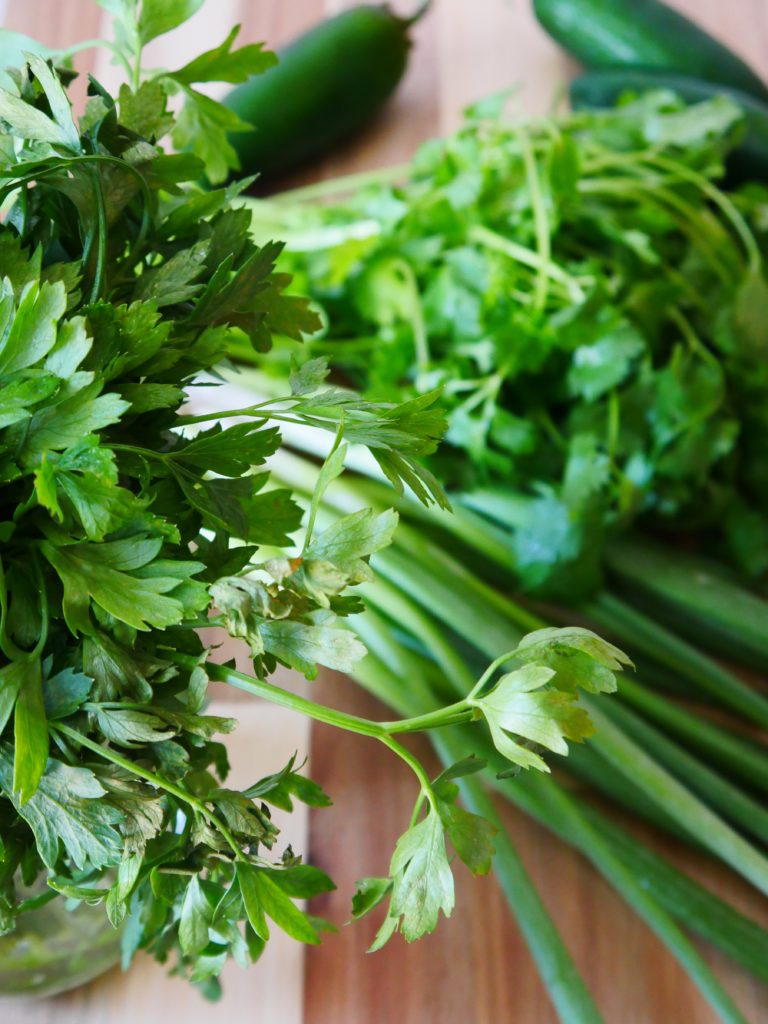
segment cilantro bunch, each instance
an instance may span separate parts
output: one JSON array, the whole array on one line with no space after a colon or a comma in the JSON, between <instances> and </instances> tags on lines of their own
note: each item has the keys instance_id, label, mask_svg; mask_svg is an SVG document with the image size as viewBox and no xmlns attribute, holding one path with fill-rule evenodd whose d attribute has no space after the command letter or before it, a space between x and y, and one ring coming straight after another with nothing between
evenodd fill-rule
<instances>
[{"instance_id":1,"label":"cilantro bunch","mask_svg":"<svg viewBox=\"0 0 768 1024\"><path fill-rule=\"evenodd\" d=\"M273 923L301 942L316 943L325 925L294 902L332 888L330 878L281 845L270 808L290 809L295 798L322 807L328 798L291 762L241 791L226 788L227 753L217 737L237 724L205 713L208 685L214 679L383 743L410 765L420 786L416 810L379 895L394 892L384 936L400 928L408 940L432 930L454 900L444 837L478 874L489 869L492 827L455 807L456 787L430 782L421 765L393 736L486 714L513 761L547 768L530 745L565 752L565 736L580 740L590 729L571 692L556 694L548 668L538 672L534 696L525 684L504 697L508 713L475 695L419 718L380 724L349 716L279 688L266 679L279 663L312 678L320 665L347 671L366 653L362 642L342 621L364 607L350 587L371 581L370 555L390 543L398 517L364 508L315 529L321 499L343 468L349 443L365 444L395 487L407 485L427 503L447 504L439 484L419 460L433 453L445 426L434 391L399 404L369 401L326 382L326 364L315 358L284 377L282 395L215 415L187 409L197 387L214 385L229 350L244 348L260 359L276 334L299 341L320 322L274 265L282 246L252 241L250 213L233 202L247 182L205 191L193 183L226 176L234 156L216 132L233 129L229 115L194 87L211 80L238 81L272 62L259 45L232 50L233 37L176 71L143 72L141 58L144 44L178 24L200 3L108 2L117 20L114 52L131 77L114 98L92 78L85 113L75 121L65 87L71 77L54 56L28 52L0 90L0 199L5 211L0 234L0 931L12 931L19 916L58 896L102 906L112 924L123 927L123 963L142 947L215 997L221 968L231 956L244 965L259 958ZM263 467L280 449L280 423L330 430L336 439L315 483L301 544L294 542L305 512ZM255 677L210 662L198 630L220 624L251 647ZM169 96L181 90L187 103L177 120L168 109ZM529 705L552 726L532 729L523 710ZM171 153L161 141L169 134L183 151Z\"/></svg>"},{"instance_id":2,"label":"cilantro bunch","mask_svg":"<svg viewBox=\"0 0 768 1024\"><path fill-rule=\"evenodd\" d=\"M725 97L687 108L672 94L658 90L614 110L519 122L504 119L499 99L473 107L459 132L421 147L408 170L406 185L390 184L386 173L347 200L309 207L302 194L253 208L257 226L279 216L291 231L290 267L326 313L329 325L312 344L372 398L398 400L441 385L450 427L432 467L451 492L464 492L474 510L504 527L520 586L571 598L591 592L600 581L607 543L635 524L660 532L695 532L746 572L757 576L768 567L768 527L762 512L766 504L766 336L763 313L768 296L762 259L766 190L755 185L733 194L717 186L724 159L739 136L741 114ZM344 181L310 190L312 195L343 191Z\"/></svg>"},{"instance_id":3,"label":"cilantro bunch","mask_svg":"<svg viewBox=\"0 0 768 1024\"><path fill-rule=\"evenodd\" d=\"M449 424L447 441L428 462L454 502L451 517L402 496L394 499L403 520L390 546L376 555L377 584L366 591L369 612L351 623L372 653L352 670L359 683L401 714L423 715L452 697L468 700L483 721L429 737L447 770L468 744L489 763L488 784L585 856L667 947L723 1021L741 1024L744 1017L690 938L703 938L763 982L768 981L768 933L757 916L747 916L623 827L628 815L706 851L751 886L756 906L768 889L768 816L757 792L768 778L768 701L759 686L722 663L723 653L743 667L767 672L766 544L765 187L755 183L733 192L721 186L724 158L740 135L739 113L726 98L686 107L674 94L654 91L614 110L509 122L496 98L474 108L457 134L424 145L410 165L326 182L252 204L255 238L279 225L290 246L283 260L323 314L323 330L309 342L316 356L330 357L336 374L377 400L409 400L439 385ZM561 1019L602 1020L502 828L494 838L498 879ZM502 680L478 702L471 688L485 661L517 637L523 650L538 647L537 631L569 618L560 603L578 602L579 613L630 651L642 682L624 678L614 699L594 701L606 660L588 663L562 639ZM597 733L557 765L576 785L508 768L556 747L587 710ZM364 461L321 502L330 510L362 502L381 510L389 494ZM476 777L458 780L467 808L492 820L494 810ZM290 486L308 491L311 463L279 470ZM565 699L573 670L581 681L578 707ZM544 605L518 599L522 591L558 599ZM274 350L276 365L293 345ZM618 820L603 809L621 807Z\"/></svg>"}]
</instances>

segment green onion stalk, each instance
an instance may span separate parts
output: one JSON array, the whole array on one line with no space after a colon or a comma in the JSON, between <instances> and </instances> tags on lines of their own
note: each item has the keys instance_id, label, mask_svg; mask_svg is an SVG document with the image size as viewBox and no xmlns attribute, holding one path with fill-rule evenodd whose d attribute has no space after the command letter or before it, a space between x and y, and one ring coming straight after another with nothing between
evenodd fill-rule
<instances>
[{"instance_id":1,"label":"green onion stalk","mask_svg":"<svg viewBox=\"0 0 768 1024\"><path fill-rule=\"evenodd\" d=\"M709 719L697 748L690 741L702 724L697 711L675 701L663 686L651 685L658 662L640 651L636 678L623 678L617 694L599 702L583 697L597 730L587 745L573 745L553 779L528 770L510 778L494 749L473 724L437 729L430 737L441 760L450 763L456 750L470 747L488 762L482 786L477 775L461 783L467 807L489 809L487 786L583 853L665 944L724 1021L744 1020L689 939L690 931L712 944L760 980L768 982L768 931L631 836L604 813L573 792L572 779L681 840L720 860L763 895L768 895L768 816L755 790L765 787L768 757L752 740ZM524 633L553 623L506 596L514 591L514 579L500 558L493 562L492 585L476 571L478 548L465 528L462 545L439 543L451 516L425 509L404 496L398 502L402 520L392 545L375 556L376 582L364 587L367 612L350 620L370 652L353 674L356 681L400 714L423 715L467 692L480 667L514 645ZM524 877L508 836L502 832L495 868L509 905L527 939L542 935L535 899L519 900L520 885L530 896L530 878ZM379 482L349 473L327 490L319 515L328 518L393 497ZM300 492L310 493L316 465L305 456L281 454L275 475ZM539 970L547 981L562 951L560 939L532 947ZM701 654L702 678L716 679L717 665ZM572 1016L559 1005L561 1020L593 1018ZM456 522L466 527L471 518L460 512Z\"/></svg>"}]
</instances>

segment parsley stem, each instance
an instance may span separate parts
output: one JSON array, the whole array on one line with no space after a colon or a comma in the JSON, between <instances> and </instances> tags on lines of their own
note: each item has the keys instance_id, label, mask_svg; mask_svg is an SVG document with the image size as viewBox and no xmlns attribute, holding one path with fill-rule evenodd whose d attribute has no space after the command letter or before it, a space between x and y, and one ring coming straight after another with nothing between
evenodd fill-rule
<instances>
[{"instance_id":1,"label":"parsley stem","mask_svg":"<svg viewBox=\"0 0 768 1024\"><path fill-rule=\"evenodd\" d=\"M418 759L403 746L395 740L388 736L382 736L381 740L385 745L402 759L412 770L417 777L421 785L421 792L427 800L433 810L437 811L437 801L429 777Z\"/></svg>"},{"instance_id":2,"label":"parsley stem","mask_svg":"<svg viewBox=\"0 0 768 1024\"><path fill-rule=\"evenodd\" d=\"M401 733L422 731L471 721L474 716L472 709L467 706L465 700L456 703L422 715L395 721L381 723L381 727L389 733Z\"/></svg>"},{"instance_id":3,"label":"parsley stem","mask_svg":"<svg viewBox=\"0 0 768 1024\"><path fill-rule=\"evenodd\" d=\"M302 714L314 720L352 732L378 739L388 738L387 732L380 724L324 706L287 691L264 680L249 676L227 666L208 663L206 670L212 680L225 683L250 694L265 699L274 704ZM194 658L174 653L170 655L177 663L193 667Z\"/></svg>"},{"instance_id":4,"label":"parsley stem","mask_svg":"<svg viewBox=\"0 0 768 1024\"><path fill-rule=\"evenodd\" d=\"M8 599L5 577L2 559L0 557L0 648L9 660L18 660L24 658L26 653L18 649L7 633Z\"/></svg>"},{"instance_id":5,"label":"parsley stem","mask_svg":"<svg viewBox=\"0 0 768 1024\"><path fill-rule=\"evenodd\" d=\"M100 297L104 278L107 240L107 223L104 197L98 172L95 168L90 168L90 175L97 216L97 237L96 264L90 298L90 303L96 303Z\"/></svg>"},{"instance_id":6,"label":"parsley stem","mask_svg":"<svg viewBox=\"0 0 768 1024\"><path fill-rule=\"evenodd\" d=\"M488 681L491 679L495 672L514 657L514 649L501 655L492 661L480 677L466 699L468 701L481 691Z\"/></svg>"},{"instance_id":7,"label":"parsley stem","mask_svg":"<svg viewBox=\"0 0 768 1024\"><path fill-rule=\"evenodd\" d=\"M103 47L111 50L113 55L122 66L129 78L132 72L131 65L127 60L121 48L111 41L106 39L90 39L79 43L71 45L65 49L58 52L57 59L59 62L63 61L76 54L89 49L101 48Z\"/></svg>"},{"instance_id":8,"label":"parsley stem","mask_svg":"<svg viewBox=\"0 0 768 1024\"><path fill-rule=\"evenodd\" d=\"M48 638L49 612L48 593L41 569L38 551L33 551L31 555L34 575L39 591L41 625L39 638L33 650L26 656L30 659L39 657L42 653Z\"/></svg>"},{"instance_id":9,"label":"parsley stem","mask_svg":"<svg viewBox=\"0 0 768 1024\"><path fill-rule=\"evenodd\" d=\"M329 708L288 692L263 680L248 676L230 667L208 663L207 673L211 679L231 685L243 691L268 700L272 703L303 714L312 719L345 730L377 739L400 757L414 772L431 806L435 808L435 799L428 776L418 760L410 752L394 739L391 733L412 731L469 721L472 716L463 701L430 715L420 716L429 724L415 725L416 719L378 723ZM173 660L180 664L190 663L195 660L183 655L173 654ZM450 716L450 721L442 722L441 717L444 713ZM455 714L461 708L461 715Z\"/></svg>"},{"instance_id":10,"label":"parsley stem","mask_svg":"<svg viewBox=\"0 0 768 1024\"><path fill-rule=\"evenodd\" d=\"M427 715L407 719L384 722L376 722L346 713L314 702L260 679L246 675L226 666L208 663L206 671L212 680L226 683L254 696L260 697L280 706L300 713L317 721L349 731L381 740L390 746L391 734L418 731L471 720L473 713L463 700ZM173 660L185 665L193 660L189 656L173 655Z\"/></svg>"},{"instance_id":11,"label":"parsley stem","mask_svg":"<svg viewBox=\"0 0 768 1024\"><path fill-rule=\"evenodd\" d=\"M111 749L92 740L78 731L60 722L49 722L49 728L85 747L104 759L141 778L191 807L217 829L234 852L236 859L241 860L246 859L234 835L225 824L218 819L214 813L207 808L203 802L189 792L148 770L141 767L134 762Z\"/></svg>"}]
</instances>

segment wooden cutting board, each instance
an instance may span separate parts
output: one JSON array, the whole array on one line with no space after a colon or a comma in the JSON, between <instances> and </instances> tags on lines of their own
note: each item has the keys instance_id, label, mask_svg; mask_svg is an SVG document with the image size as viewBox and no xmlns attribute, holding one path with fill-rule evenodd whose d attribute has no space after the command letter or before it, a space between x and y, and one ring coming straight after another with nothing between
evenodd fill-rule
<instances>
[{"instance_id":1,"label":"wooden cutting board","mask_svg":"<svg viewBox=\"0 0 768 1024\"><path fill-rule=\"evenodd\" d=\"M556 1021L530 958L493 879L473 880L458 868L457 910L436 934L409 948L397 940L376 956L365 956L374 924L367 921L345 929L306 956L303 1015L306 1024L545 1024ZM365 137L326 160L312 175L322 177L403 161L423 139L456 127L463 106L485 94L521 82L521 105L531 113L547 110L555 89L574 69L534 23L529 0L434 0L432 13L417 27L411 66L401 91ZM712 1024L716 1019L673 959L582 859L518 813L504 811L505 822L609 1024ZM392 846L411 810L413 794L410 778L387 752L366 741L320 727L313 731L313 774L335 798L334 807L310 816L310 856L337 879L339 890L315 909L343 924L356 877L385 872ZM141 1019L148 1024L185 1016L188 1021L240 1019L253 1024L295 1023L300 976L283 974L284 959L268 970L259 967L230 987L225 1002L213 1013L187 1000L178 987L146 977L140 984L112 978L67 1001L1 1010L7 1024ZM156 64L176 65L225 35L232 23L242 22L242 41L264 40L276 47L320 18L352 5L348 0L212 0L180 33L155 44ZM90 0L7 0L0 7L4 24L56 47L103 33L105 18ZM768 1L759 0L676 0L676 6L693 16L768 75ZM767 905L708 859L696 857L673 842L652 840L661 851L753 916L768 921ZM702 951L728 985L751 1024L768 1024L768 992L711 950ZM385 711L341 679L331 678L313 686L317 698L374 717ZM117 75L103 57L79 56L78 66L113 84ZM284 1002L263 1003L265 987L277 989L291 977ZM403 13L413 8L416 0L392 0Z\"/></svg>"}]
</instances>

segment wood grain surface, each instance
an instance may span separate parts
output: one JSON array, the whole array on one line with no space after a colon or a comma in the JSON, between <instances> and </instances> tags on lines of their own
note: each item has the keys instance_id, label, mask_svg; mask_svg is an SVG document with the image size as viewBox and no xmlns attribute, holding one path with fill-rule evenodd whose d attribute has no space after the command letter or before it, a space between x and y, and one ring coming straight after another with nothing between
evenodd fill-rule
<instances>
[{"instance_id":1,"label":"wood grain surface","mask_svg":"<svg viewBox=\"0 0 768 1024\"><path fill-rule=\"evenodd\" d=\"M303 1013L306 1024L545 1024L556 1019L525 947L493 879L470 879L458 868L457 910L436 934L409 948L397 940L376 956L365 956L375 922L346 927L307 955ZM434 0L432 11L417 28L410 69L398 95L364 137L337 152L308 176L318 178L403 161L423 139L455 127L463 106L489 92L519 83L521 108L533 113L547 110L556 89L574 69L534 22L528 0ZM504 820L609 1024L709 1024L717 1020L672 958L584 860L521 815L505 810ZM410 779L389 754L368 742L320 727L313 732L313 774L333 794L335 806L310 817L310 855L337 879L339 890L315 909L343 925L356 877L385 872L393 843L411 812L413 793ZM165 984L148 964L133 980L110 977L75 996L33 1006L0 1007L2 1024L141 1021L150 1024L184 1017L189 1021L241 1020L250 1024L294 1024L298 979L284 1004L263 1001L264 990L285 982L280 958L269 971L258 968L231 984L225 1001L215 1012L193 1003L176 984ZM348 0L212 0L181 33L157 42L158 63L177 63L215 41L236 21L243 23L242 41L263 40L276 47L320 18L352 5ZM8 0L0 3L4 24L61 47L103 31L105 18L90 0ZM692 15L768 75L768 2L764 0L676 0L677 7ZM767 904L712 861L638 829L638 834L753 916L768 922ZM768 992L716 954L702 946L704 954L730 988L750 1024L768 1024ZM315 684L319 699L371 716L384 710L338 677ZM76 59L80 70L93 70L111 84L116 72L88 51ZM414 3L393 0L394 6L406 12Z\"/></svg>"}]
</instances>

